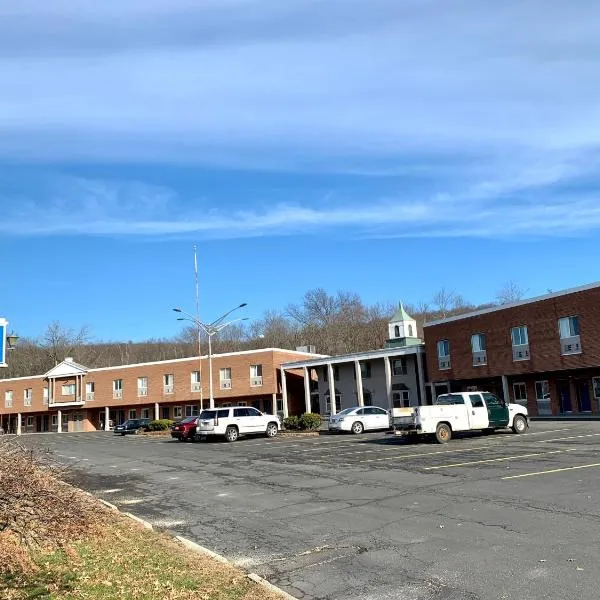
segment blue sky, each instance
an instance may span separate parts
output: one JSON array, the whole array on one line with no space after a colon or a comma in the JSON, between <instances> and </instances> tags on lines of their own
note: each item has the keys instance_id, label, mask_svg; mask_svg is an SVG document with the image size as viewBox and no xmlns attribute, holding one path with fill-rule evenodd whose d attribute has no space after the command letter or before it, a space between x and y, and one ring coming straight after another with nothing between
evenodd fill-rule
<instances>
[{"instance_id":1,"label":"blue sky","mask_svg":"<svg viewBox=\"0 0 600 600\"><path fill-rule=\"evenodd\" d=\"M55 318L74 328L86 324L98 339L139 339L172 335L179 330L171 306L194 307L192 244L198 244L203 317L208 320L244 300L250 319L299 300L305 291L316 286L356 291L368 301L427 300L444 285L474 302L489 301L508 278L516 281L532 295L598 280L600 93L599 4L591 1L539 0L490 3L477 0L257 0L127 0L87 3L70 0L4 0L0 6L0 250L3 260L0 312L21 335L37 336Z\"/></svg>"}]
</instances>

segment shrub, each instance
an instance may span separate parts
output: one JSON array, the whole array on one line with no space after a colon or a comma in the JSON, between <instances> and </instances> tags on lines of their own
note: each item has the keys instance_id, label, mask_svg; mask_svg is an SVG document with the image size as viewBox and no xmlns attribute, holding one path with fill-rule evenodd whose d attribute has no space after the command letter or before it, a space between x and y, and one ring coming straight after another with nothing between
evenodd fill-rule
<instances>
[{"instance_id":1,"label":"shrub","mask_svg":"<svg viewBox=\"0 0 600 600\"><path fill-rule=\"evenodd\" d=\"M174 423L174 421L169 419L158 419L160 420L155 420L151 422L148 426L148 431L165 431L169 429Z\"/></svg>"},{"instance_id":2,"label":"shrub","mask_svg":"<svg viewBox=\"0 0 600 600\"><path fill-rule=\"evenodd\" d=\"M299 418L299 423L300 429L307 430L315 430L320 428L321 422L321 415L314 413L305 413Z\"/></svg>"},{"instance_id":3,"label":"shrub","mask_svg":"<svg viewBox=\"0 0 600 600\"><path fill-rule=\"evenodd\" d=\"M299 429L300 427L299 418L296 416L290 416L285 418L283 423L285 428L286 429L290 430Z\"/></svg>"}]
</instances>

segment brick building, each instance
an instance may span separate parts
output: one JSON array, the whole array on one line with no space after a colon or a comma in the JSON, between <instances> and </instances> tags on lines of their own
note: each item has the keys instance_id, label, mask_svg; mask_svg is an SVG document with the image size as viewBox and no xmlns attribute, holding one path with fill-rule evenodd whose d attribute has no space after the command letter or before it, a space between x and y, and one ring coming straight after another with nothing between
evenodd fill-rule
<instances>
[{"instance_id":1,"label":"brick building","mask_svg":"<svg viewBox=\"0 0 600 600\"><path fill-rule=\"evenodd\" d=\"M600 412L600 282L590 285L444 319L426 324L424 334L429 378L428 395L434 396L447 391L468 391L472 389L486 389L512 401L527 405L531 415L552 415Z\"/></svg>"},{"instance_id":2,"label":"brick building","mask_svg":"<svg viewBox=\"0 0 600 600\"><path fill-rule=\"evenodd\" d=\"M209 406L208 357L190 358L90 369L68 358L43 375L0 380L0 422L5 432L24 433L59 431L91 431L108 428L129 418L162 418L177 419L198 414L202 406ZM290 412L301 412L304 403L302 370L288 373L286 379L287 404L283 404L280 364L319 356L304 352L275 349L262 349L242 352L213 355L213 387L216 406L237 405L253 406L265 412L278 413L285 416Z\"/></svg>"}]
</instances>

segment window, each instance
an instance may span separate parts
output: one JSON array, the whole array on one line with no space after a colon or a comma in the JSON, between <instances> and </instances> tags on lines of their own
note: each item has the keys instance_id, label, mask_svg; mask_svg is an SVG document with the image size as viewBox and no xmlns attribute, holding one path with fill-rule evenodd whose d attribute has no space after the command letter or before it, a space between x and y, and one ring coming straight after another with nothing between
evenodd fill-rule
<instances>
[{"instance_id":1,"label":"window","mask_svg":"<svg viewBox=\"0 0 600 600\"><path fill-rule=\"evenodd\" d=\"M364 380L365 379L371 378L371 364L369 361L365 361L360 363L361 376Z\"/></svg>"},{"instance_id":2,"label":"window","mask_svg":"<svg viewBox=\"0 0 600 600\"><path fill-rule=\"evenodd\" d=\"M406 375L408 371L406 358L402 357L403 358L397 359L392 361L393 372L393 376Z\"/></svg>"},{"instance_id":3,"label":"window","mask_svg":"<svg viewBox=\"0 0 600 600\"><path fill-rule=\"evenodd\" d=\"M536 381L535 384L536 401L539 415L552 415L551 398L550 389L548 381Z\"/></svg>"},{"instance_id":4,"label":"window","mask_svg":"<svg viewBox=\"0 0 600 600\"><path fill-rule=\"evenodd\" d=\"M462 395L458 394L446 394L438 396L438 397L434 404L441 405L457 405L464 404L464 399Z\"/></svg>"},{"instance_id":5,"label":"window","mask_svg":"<svg viewBox=\"0 0 600 600\"><path fill-rule=\"evenodd\" d=\"M44 387L43 390L43 405L47 405L49 400L49 389L48 387Z\"/></svg>"},{"instance_id":6,"label":"window","mask_svg":"<svg viewBox=\"0 0 600 600\"><path fill-rule=\"evenodd\" d=\"M527 392L526 383L514 383L513 386L514 398L515 402L523 405L527 407Z\"/></svg>"},{"instance_id":7,"label":"window","mask_svg":"<svg viewBox=\"0 0 600 600\"><path fill-rule=\"evenodd\" d=\"M249 412L249 416L253 416L254 417L258 416L262 416L262 414L259 410L254 407L250 407L247 409Z\"/></svg>"},{"instance_id":8,"label":"window","mask_svg":"<svg viewBox=\"0 0 600 600\"><path fill-rule=\"evenodd\" d=\"M250 414L250 408L235 408L233 412L233 416L236 417L244 417L255 416Z\"/></svg>"},{"instance_id":9,"label":"window","mask_svg":"<svg viewBox=\"0 0 600 600\"><path fill-rule=\"evenodd\" d=\"M397 324L394 328L394 334L395 338L400 338L401 333L400 332L400 328Z\"/></svg>"},{"instance_id":10,"label":"window","mask_svg":"<svg viewBox=\"0 0 600 600\"><path fill-rule=\"evenodd\" d=\"M192 371L191 374L191 382L194 383L199 383L201 382L200 371Z\"/></svg>"},{"instance_id":11,"label":"window","mask_svg":"<svg viewBox=\"0 0 600 600\"><path fill-rule=\"evenodd\" d=\"M409 406L410 398L410 392L405 390L403 391L393 392L392 397L394 407L397 408L405 407Z\"/></svg>"},{"instance_id":12,"label":"window","mask_svg":"<svg viewBox=\"0 0 600 600\"><path fill-rule=\"evenodd\" d=\"M486 351L486 338L485 334L479 333L472 335L471 339L472 353L478 353Z\"/></svg>"},{"instance_id":13,"label":"window","mask_svg":"<svg viewBox=\"0 0 600 600\"><path fill-rule=\"evenodd\" d=\"M559 330L561 339L571 338L580 335L579 326L579 317L566 317L559 319Z\"/></svg>"},{"instance_id":14,"label":"window","mask_svg":"<svg viewBox=\"0 0 600 600\"><path fill-rule=\"evenodd\" d=\"M174 406L173 409L173 417L174 419L178 419L182 417L182 407L180 406Z\"/></svg>"},{"instance_id":15,"label":"window","mask_svg":"<svg viewBox=\"0 0 600 600\"><path fill-rule=\"evenodd\" d=\"M518 326L511 329L512 345L515 346L523 346L528 345L528 331L527 326Z\"/></svg>"},{"instance_id":16,"label":"window","mask_svg":"<svg viewBox=\"0 0 600 600\"><path fill-rule=\"evenodd\" d=\"M121 398L123 393L123 380L121 379L115 379L117 380L113 380L113 398Z\"/></svg>"},{"instance_id":17,"label":"window","mask_svg":"<svg viewBox=\"0 0 600 600\"><path fill-rule=\"evenodd\" d=\"M482 393L483 397L485 401L488 406L505 406L505 402L504 401L493 394L489 393Z\"/></svg>"},{"instance_id":18,"label":"window","mask_svg":"<svg viewBox=\"0 0 600 600\"><path fill-rule=\"evenodd\" d=\"M138 396L146 396L148 392L148 378L146 377L138 377L137 382Z\"/></svg>"},{"instance_id":19,"label":"window","mask_svg":"<svg viewBox=\"0 0 600 600\"><path fill-rule=\"evenodd\" d=\"M165 374L163 377L164 389L164 393L167 394L172 394L174 391L174 375L172 374Z\"/></svg>"},{"instance_id":20,"label":"window","mask_svg":"<svg viewBox=\"0 0 600 600\"><path fill-rule=\"evenodd\" d=\"M277 412L283 412L283 400L278 398L276 402L277 404Z\"/></svg>"},{"instance_id":21,"label":"window","mask_svg":"<svg viewBox=\"0 0 600 600\"><path fill-rule=\"evenodd\" d=\"M87 382L86 385L86 400L94 400L95 392L95 383L93 382Z\"/></svg>"},{"instance_id":22,"label":"window","mask_svg":"<svg viewBox=\"0 0 600 600\"><path fill-rule=\"evenodd\" d=\"M334 380L339 382L339 366L337 365L333 365ZM328 368L326 365L323 369L324 373L324 381L328 383Z\"/></svg>"},{"instance_id":23,"label":"window","mask_svg":"<svg viewBox=\"0 0 600 600\"><path fill-rule=\"evenodd\" d=\"M192 392L196 392L201 391L201 380L200 371L198 370L196 371L192 371L191 374L191 390Z\"/></svg>"},{"instance_id":24,"label":"window","mask_svg":"<svg viewBox=\"0 0 600 600\"><path fill-rule=\"evenodd\" d=\"M372 398L372 394L369 390L363 389L363 404L366 406L372 406L373 403Z\"/></svg>"},{"instance_id":25,"label":"window","mask_svg":"<svg viewBox=\"0 0 600 600\"><path fill-rule=\"evenodd\" d=\"M137 413L136 409L130 409L128 412L128 418L131 419L136 419L137 415Z\"/></svg>"},{"instance_id":26,"label":"window","mask_svg":"<svg viewBox=\"0 0 600 600\"><path fill-rule=\"evenodd\" d=\"M594 396L595 399L600 400L600 377L595 377L593 378L592 379L592 384Z\"/></svg>"},{"instance_id":27,"label":"window","mask_svg":"<svg viewBox=\"0 0 600 600\"><path fill-rule=\"evenodd\" d=\"M142 409L141 410L141 418L146 419L150 418L150 409L148 408L144 408Z\"/></svg>"},{"instance_id":28,"label":"window","mask_svg":"<svg viewBox=\"0 0 600 600\"><path fill-rule=\"evenodd\" d=\"M413 328L412 324L409 324L408 327L408 337L413 337Z\"/></svg>"},{"instance_id":29,"label":"window","mask_svg":"<svg viewBox=\"0 0 600 600\"><path fill-rule=\"evenodd\" d=\"M232 387L231 376L231 368L220 368L220 385L221 389L228 389Z\"/></svg>"},{"instance_id":30,"label":"window","mask_svg":"<svg viewBox=\"0 0 600 600\"><path fill-rule=\"evenodd\" d=\"M200 412L199 406L195 404L196 405L186 405L185 408L185 416L188 417L192 417L197 416L201 413Z\"/></svg>"},{"instance_id":31,"label":"window","mask_svg":"<svg viewBox=\"0 0 600 600\"><path fill-rule=\"evenodd\" d=\"M28 416L27 419L27 426L28 428L32 428L34 424L34 417L30 416Z\"/></svg>"},{"instance_id":32,"label":"window","mask_svg":"<svg viewBox=\"0 0 600 600\"><path fill-rule=\"evenodd\" d=\"M58 416L56 415L52 415L51 421L51 425L54 427L57 427L58 425Z\"/></svg>"},{"instance_id":33,"label":"window","mask_svg":"<svg viewBox=\"0 0 600 600\"><path fill-rule=\"evenodd\" d=\"M445 358L450 356L450 348L449 341L447 340L441 340L437 342L438 357L441 358Z\"/></svg>"},{"instance_id":34,"label":"window","mask_svg":"<svg viewBox=\"0 0 600 600\"><path fill-rule=\"evenodd\" d=\"M480 394L470 394L469 397L471 404L473 408L482 408L485 406L482 398Z\"/></svg>"},{"instance_id":35,"label":"window","mask_svg":"<svg viewBox=\"0 0 600 600\"><path fill-rule=\"evenodd\" d=\"M5 408L11 408L13 404L13 390L9 390L5 392Z\"/></svg>"},{"instance_id":36,"label":"window","mask_svg":"<svg viewBox=\"0 0 600 600\"><path fill-rule=\"evenodd\" d=\"M170 407L166 406L167 407L161 407L161 418L164 419L168 420L170 417Z\"/></svg>"},{"instance_id":37,"label":"window","mask_svg":"<svg viewBox=\"0 0 600 600\"><path fill-rule=\"evenodd\" d=\"M24 390L24 406L31 406L32 400L32 388L28 388Z\"/></svg>"},{"instance_id":38,"label":"window","mask_svg":"<svg viewBox=\"0 0 600 600\"><path fill-rule=\"evenodd\" d=\"M263 374L262 363L257 365L250 365L250 385L254 387L261 386L263 385Z\"/></svg>"},{"instance_id":39,"label":"window","mask_svg":"<svg viewBox=\"0 0 600 600\"><path fill-rule=\"evenodd\" d=\"M66 384L62 385L62 395L65 396L71 395L75 395L75 390L76 386L73 382L72 384Z\"/></svg>"}]
</instances>

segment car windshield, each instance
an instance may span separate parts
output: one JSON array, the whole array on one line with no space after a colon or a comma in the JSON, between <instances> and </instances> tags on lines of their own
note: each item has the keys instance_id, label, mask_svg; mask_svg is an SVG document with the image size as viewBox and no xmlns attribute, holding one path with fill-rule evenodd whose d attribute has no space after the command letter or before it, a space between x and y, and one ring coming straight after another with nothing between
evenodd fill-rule
<instances>
[{"instance_id":1,"label":"car windshield","mask_svg":"<svg viewBox=\"0 0 600 600\"><path fill-rule=\"evenodd\" d=\"M217 412L216 410L204 410L200 415L200 419L207 420L215 419Z\"/></svg>"},{"instance_id":2,"label":"car windshield","mask_svg":"<svg viewBox=\"0 0 600 600\"><path fill-rule=\"evenodd\" d=\"M125 422L125 426L126 425L130 426L131 425L135 426L141 424L142 421L138 419L133 419L135 420L129 420Z\"/></svg>"},{"instance_id":3,"label":"car windshield","mask_svg":"<svg viewBox=\"0 0 600 600\"><path fill-rule=\"evenodd\" d=\"M348 408L336 413L339 415L346 415L351 413L356 409L354 408Z\"/></svg>"}]
</instances>

